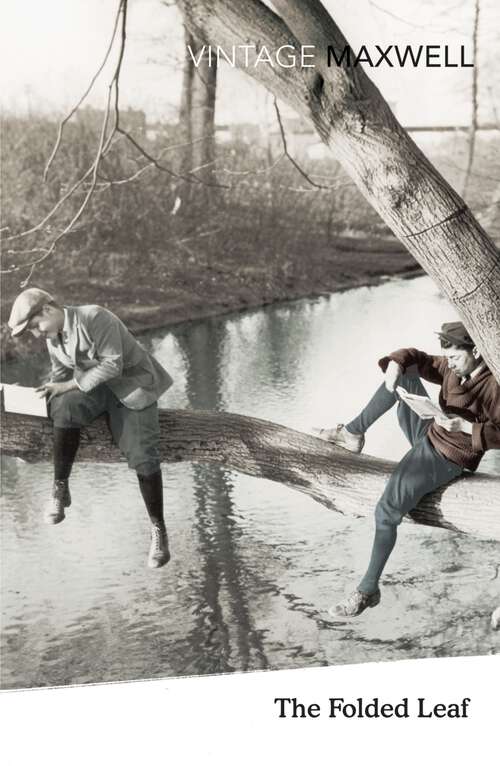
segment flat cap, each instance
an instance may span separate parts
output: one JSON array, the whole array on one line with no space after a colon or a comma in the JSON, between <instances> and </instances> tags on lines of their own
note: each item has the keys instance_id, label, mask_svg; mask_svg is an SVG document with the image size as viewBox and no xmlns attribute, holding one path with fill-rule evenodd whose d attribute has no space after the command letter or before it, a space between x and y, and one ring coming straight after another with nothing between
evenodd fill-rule
<instances>
[{"instance_id":1,"label":"flat cap","mask_svg":"<svg viewBox=\"0 0 500 766\"><path fill-rule=\"evenodd\" d=\"M47 292L38 288L28 288L18 295L14 302L8 322L9 327L13 336L19 336L25 331L31 318L41 311L43 306L54 301L53 297Z\"/></svg>"},{"instance_id":2,"label":"flat cap","mask_svg":"<svg viewBox=\"0 0 500 766\"><path fill-rule=\"evenodd\" d=\"M439 337L455 345L475 347L475 343L470 336L463 323L459 321L454 322L445 323L441 326L441 330L437 333Z\"/></svg>"}]
</instances>

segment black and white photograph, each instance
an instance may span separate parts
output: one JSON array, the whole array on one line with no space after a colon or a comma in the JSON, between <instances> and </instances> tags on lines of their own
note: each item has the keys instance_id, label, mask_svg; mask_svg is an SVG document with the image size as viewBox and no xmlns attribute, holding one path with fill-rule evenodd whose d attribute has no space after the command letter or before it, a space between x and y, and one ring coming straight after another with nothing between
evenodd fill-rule
<instances>
[{"instance_id":1,"label":"black and white photograph","mask_svg":"<svg viewBox=\"0 0 500 766\"><path fill-rule=\"evenodd\" d=\"M500 73L500 9L496 0L265 0L29 0L2 4L1 268L2 449L0 688L5 691L416 660L497 655L500 647ZM452 710L467 718L467 701Z\"/></svg>"}]
</instances>

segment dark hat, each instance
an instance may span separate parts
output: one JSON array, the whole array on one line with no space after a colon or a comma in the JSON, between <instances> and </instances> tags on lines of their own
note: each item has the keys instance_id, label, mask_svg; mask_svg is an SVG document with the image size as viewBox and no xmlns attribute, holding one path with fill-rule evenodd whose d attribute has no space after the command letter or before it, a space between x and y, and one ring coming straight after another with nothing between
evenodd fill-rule
<instances>
[{"instance_id":1,"label":"dark hat","mask_svg":"<svg viewBox=\"0 0 500 766\"><path fill-rule=\"evenodd\" d=\"M38 288L28 288L18 295L14 302L8 322L9 327L13 336L19 336L25 331L31 318L40 312L45 305L54 301L53 297L47 292Z\"/></svg>"},{"instance_id":2,"label":"dark hat","mask_svg":"<svg viewBox=\"0 0 500 766\"><path fill-rule=\"evenodd\" d=\"M461 346L470 346L472 349L476 344L470 336L463 323L459 321L445 323L441 326L441 330L437 333L441 339L443 339L454 345Z\"/></svg>"}]
</instances>

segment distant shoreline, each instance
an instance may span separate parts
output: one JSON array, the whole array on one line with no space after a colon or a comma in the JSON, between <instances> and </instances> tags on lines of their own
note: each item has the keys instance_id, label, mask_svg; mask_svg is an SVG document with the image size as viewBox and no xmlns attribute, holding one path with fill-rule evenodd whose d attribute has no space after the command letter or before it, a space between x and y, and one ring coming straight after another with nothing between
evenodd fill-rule
<instances>
[{"instance_id":1,"label":"distant shoreline","mask_svg":"<svg viewBox=\"0 0 500 766\"><path fill-rule=\"evenodd\" d=\"M313 253L293 263L232 265L221 259L202 266L191 266L178 280L149 273L131 288L129 283L110 283L104 288L99 278L56 285L51 289L55 296L69 305L96 303L107 307L119 316L135 334L140 335L147 332L174 327L180 324L306 298L313 298L360 287L377 285L392 277L411 278L425 273L396 239L377 240L354 237L337 237L332 246ZM44 351L44 344L31 338L14 341L9 337L5 322L2 326L2 360ZM8 296L4 290L2 314L6 316L14 296L10 289Z\"/></svg>"}]
</instances>

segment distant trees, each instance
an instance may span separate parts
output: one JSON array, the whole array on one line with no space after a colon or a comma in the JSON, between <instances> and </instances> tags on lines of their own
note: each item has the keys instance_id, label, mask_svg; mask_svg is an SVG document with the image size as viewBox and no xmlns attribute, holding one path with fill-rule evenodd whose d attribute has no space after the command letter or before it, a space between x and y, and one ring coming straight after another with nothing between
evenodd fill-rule
<instances>
[{"instance_id":1,"label":"distant trees","mask_svg":"<svg viewBox=\"0 0 500 766\"><path fill-rule=\"evenodd\" d=\"M180 169L182 173L194 173L198 178L209 179L213 176L215 155L215 117L217 74L217 67L215 63L211 66L204 50L205 46L186 27L185 34L186 56L183 69L183 78L179 120L180 135L185 144L179 152L181 159Z\"/></svg>"},{"instance_id":2,"label":"distant trees","mask_svg":"<svg viewBox=\"0 0 500 766\"><path fill-rule=\"evenodd\" d=\"M159 172L143 158L135 156L124 142L118 140L102 161L96 190L89 202L87 213L37 273L37 281L50 277L56 284L70 268L72 278L124 278L156 263L160 273L172 274L172 269L186 269L190 257L203 264L216 252L218 261L229 260L241 263L267 261L269 270L291 264L309 250L312 237L318 252L332 247L336 236L355 226L360 234L370 235L385 230L377 216L360 198L354 186L344 178L336 191L336 207L333 217L328 188L308 193L307 184L289 162L281 161L268 173L267 143L249 143L228 135L218 149L219 178L227 186L217 187L189 183ZM42 221L91 163L98 134L99 115L83 110L78 119L70 123L46 183L41 182L44 167L53 145L56 122L45 117L22 118L4 115L2 142L3 225L9 227L5 234L28 230ZM23 240L3 243L2 268L34 258L32 253L9 253L10 248L23 251L41 248L75 214L87 188L83 187L65 202L41 229ZM156 129L156 135L147 135L143 127L128 126L126 111L121 119L148 151L169 166L185 142L185 133L176 124ZM300 158L310 174L335 175L336 163ZM17 290L24 272L15 272L4 280L4 290ZM170 214L180 194L184 200L175 215ZM204 195L217 197L213 209L205 203ZM185 167L194 168L192 157Z\"/></svg>"}]
</instances>

